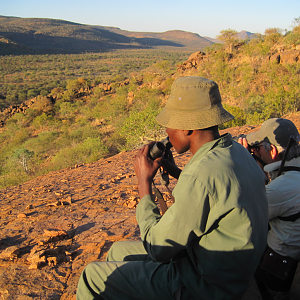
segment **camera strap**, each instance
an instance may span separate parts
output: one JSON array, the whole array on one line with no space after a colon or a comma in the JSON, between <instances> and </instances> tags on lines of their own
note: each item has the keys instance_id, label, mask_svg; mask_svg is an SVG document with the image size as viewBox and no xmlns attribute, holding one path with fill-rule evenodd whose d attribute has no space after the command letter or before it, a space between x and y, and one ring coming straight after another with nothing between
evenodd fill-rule
<instances>
[{"instance_id":1,"label":"camera strap","mask_svg":"<svg viewBox=\"0 0 300 300\"><path fill-rule=\"evenodd\" d=\"M295 141L294 136L290 136L288 143L288 144L284 153L283 160L282 158L281 164L279 168L277 177L280 176L283 171L285 162L287 158L288 153L290 149L293 145L294 144L296 144L296 139Z\"/></svg>"},{"instance_id":2,"label":"camera strap","mask_svg":"<svg viewBox=\"0 0 300 300\"><path fill-rule=\"evenodd\" d=\"M166 212L168 208L163 197L162 193L160 191L155 185L154 181L152 181L153 185L153 188L155 196L156 196L160 206L162 213L162 215Z\"/></svg>"},{"instance_id":3,"label":"camera strap","mask_svg":"<svg viewBox=\"0 0 300 300\"><path fill-rule=\"evenodd\" d=\"M253 153L251 153L252 157L257 161L264 167L266 164L261 158L257 156Z\"/></svg>"},{"instance_id":4,"label":"camera strap","mask_svg":"<svg viewBox=\"0 0 300 300\"><path fill-rule=\"evenodd\" d=\"M163 195L159 189L156 186L153 179L152 184L153 182L153 188L155 196L156 196L161 209L163 215L167 210L168 208L163 196ZM162 185L166 188L173 203L175 202L175 198L173 197L172 192L168 186L169 184L169 174L166 172L161 168L160 171L160 175L161 179L160 181Z\"/></svg>"},{"instance_id":5,"label":"camera strap","mask_svg":"<svg viewBox=\"0 0 300 300\"><path fill-rule=\"evenodd\" d=\"M161 182L161 184L165 186L168 192L172 202L174 203L175 202L175 198L173 197L172 192L168 186L169 184L169 175L162 167L160 170Z\"/></svg>"}]
</instances>

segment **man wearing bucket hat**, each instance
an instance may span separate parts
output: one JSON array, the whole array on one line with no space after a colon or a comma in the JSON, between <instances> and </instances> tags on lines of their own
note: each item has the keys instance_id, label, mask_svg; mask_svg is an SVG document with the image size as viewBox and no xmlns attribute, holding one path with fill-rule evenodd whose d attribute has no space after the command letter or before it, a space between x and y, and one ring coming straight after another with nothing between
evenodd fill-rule
<instances>
[{"instance_id":1,"label":"man wearing bucket hat","mask_svg":"<svg viewBox=\"0 0 300 300\"><path fill-rule=\"evenodd\" d=\"M299 133L293 122L287 119L281 118L271 118L263 123L259 131L248 134L245 139L240 139L239 142L252 151L255 156L259 158L260 163L270 180L266 187L268 201L269 215L269 223L270 227L267 240L268 246L256 273L257 280L262 283L269 289L269 293L277 297L285 297L289 299L289 292L297 265L300 258L300 160Z\"/></svg>"},{"instance_id":2,"label":"man wearing bucket hat","mask_svg":"<svg viewBox=\"0 0 300 300\"><path fill-rule=\"evenodd\" d=\"M219 136L218 125L234 118L222 106L220 93L216 83L203 77L179 77L172 85L170 96L165 107L157 117L157 121L166 128L170 140L178 154L190 150L193 156L181 172L173 194L175 202L162 217L154 201L151 185L158 168L162 165L169 167L171 163L161 158L153 160L149 157L149 144L139 150L134 162L140 198L136 214L142 241L133 242L125 241L114 243L107 256L107 262L97 262L89 264L82 273L78 286L77 299L144 299L148 300L187 299L232 299L240 299L253 275L260 258L266 246L267 226L267 203L264 184L264 174L248 152L240 145L232 140L229 134ZM175 169L174 165L169 169Z\"/></svg>"}]
</instances>

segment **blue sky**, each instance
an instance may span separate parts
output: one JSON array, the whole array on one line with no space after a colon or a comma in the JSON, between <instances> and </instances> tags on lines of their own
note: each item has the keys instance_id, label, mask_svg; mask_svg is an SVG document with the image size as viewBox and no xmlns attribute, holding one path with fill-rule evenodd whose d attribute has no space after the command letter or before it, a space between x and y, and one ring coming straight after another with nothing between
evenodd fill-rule
<instances>
[{"instance_id":1,"label":"blue sky","mask_svg":"<svg viewBox=\"0 0 300 300\"><path fill-rule=\"evenodd\" d=\"M0 0L0 15L22 17L34 17L60 19L84 24L108 26L118 27L124 30L150 32L163 32L169 30L182 30L197 33L202 36L214 37L219 34L221 30L230 28L239 31L244 30L256 33L264 33L265 29L273 27L284 29L291 30L294 19L300 17L300 0L287 0L283 1L273 0L255 0L248 2L233 0L221 0L209 1L193 0L189 1L165 0L140 1L134 0L53 0Z\"/></svg>"}]
</instances>

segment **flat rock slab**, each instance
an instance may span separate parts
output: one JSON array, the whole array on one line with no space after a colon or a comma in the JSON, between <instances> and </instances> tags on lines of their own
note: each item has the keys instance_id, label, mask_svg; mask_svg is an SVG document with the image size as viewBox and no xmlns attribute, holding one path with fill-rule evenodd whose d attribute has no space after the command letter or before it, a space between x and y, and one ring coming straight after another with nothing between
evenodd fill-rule
<instances>
[{"instance_id":1,"label":"flat rock slab","mask_svg":"<svg viewBox=\"0 0 300 300\"><path fill-rule=\"evenodd\" d=\"M0 299L12 300L19 299L75 299L76 289L79 277L84 267L90 262L97 260L101 261L105 260L107 252L113 242L121 240L140 240L139 231L135 216L135 209L139 200L137 188L137 180L134 173L133 162L135 151L122 153L107 159L103 159L91 164L81 165L51 173L37 178L21 185L0 190ZM158 176L155 183L162 191L167 200L170 194L160 184ZM190 155L180 158L179 166L183 167ZM175 182L171 180L170 187L174 188Z\"/></svg>"}]
</instances>

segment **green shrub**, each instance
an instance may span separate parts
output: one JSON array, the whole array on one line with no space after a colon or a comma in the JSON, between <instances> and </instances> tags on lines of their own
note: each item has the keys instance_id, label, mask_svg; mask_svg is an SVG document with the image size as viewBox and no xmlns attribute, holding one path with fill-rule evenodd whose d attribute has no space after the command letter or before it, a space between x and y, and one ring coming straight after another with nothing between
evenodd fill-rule
<instances>
[{"instance_id":1,"label":"green shrub","mask_svg":"<svg viewBox=\"0 0 300 300\"><path fill-rule=\"evenodd\" d=\"M30 172L29 171L29 167L28 165L31 158L33 157L34 153L34 152L29 150L24 147L14 150L12 155L12 159L21 165L26 173Z\"/></svg>"},{"instance_id":2,"label":"green shrub","mask_svg":"<svg viewBox=\"0 0 300 300\"><path fill-rule=\"evenodd\" d=\"M93 92L94 97L97 99L98 99L103 95L104 89L102 87L98 86L96 87L95 88Z\"/></svg>"},{"instance_id":3,"label":"green shrub","mask_svg":"<svg viewBox=\"0 0 300 300\"><path fill-rule=\"evenodd\" d=\"M270 51L271 49L271 45L268 43L264 41L264 36L260 34L255 34L254 38L249 41L249 42L245 44L245 46L243 50L245 54L251 57L258 56L260 55L263 56L267 55Z\"/></svg>"},{"instance_id":4,"label":"green shrub","mask_svg":"<svg viewBox=\"0 0 300 300\"><path fill-rule=\"evenodd\" d=\"M11 130L18 130L27 126L27 119L25 115L21 113L16 113L8 119L6 123L6 127Z\"/></svg>"},{"instance_id":5,"label":"green shrub","mask_svg":"<svg viewBox=\"0 0 300 300\"><path fill-rule=\"evenodd\" d=\"M33 119L32 124L36 129L41 129L45 128L50 125L54 122L54 120L53 116L49 115L45 114L47 113L42 113L42 114L37 116Z\"/></svg>"},{"instance_id":6,"label":"green shrub","mask_svg":"<svg viewBox=\"0 0 300 300\"><path fill-rule=\"evenodd\" d=\"M250 125L256 125L261 123L265 120L268 119L269 114L267 109L266 106L265 98L261 96L253 96L255 97L250 97L246 102L247 107L246 107L245 111L246 115L246 123Z\"/></svg>"},{"instance_id":7,"label":"green shrub","mask_svg":"<svg viewBox=\"0 0 300 300\"><path fill-rule=\"evenodd\" d=\"M129 116L124 122L120 129L120 136L126 139L125 150L129 150L133 148L139 147L140 145L144 143L144 139L151 139L155 140L155 137L161 128L161 127L155 119L155 118L158 113L158 109L148 108L143 111L139 112L132 112Z\"/></svg>"},{"instance_id":8,"label":"green shrub","mask_svg":"<svg viewBox=\"0 0 300 300\"><path fill-rule=\"evenodd\" d=\"M0 188L5 188L5 187L17 185L22 183L29 179L28 174L24 171L22 167L17 165L16 162L15 162L11 160L6 161L6 162L4 166L3 165L1 166L0 177Z\"/></svg>"},{"instance_id":9,"label":"green shrub","mask_svg":"<svg viewBox=\"0 0 300 300\"><path fill-rule=\"evenodd\" d=\"M79 101L73 102L61 101L57 101L57 102L55 105L56 114L59 115L61 115L63 117L68 117L72 116L77 113L78 113L80 105Z\"/></svg>"},{"instance_id":10,"label":"green shrub","mask_svg":"<svg viewBox=\"0 0 300 300\"><path fill-rule=\"evenodd\" d=\"M209 46L207 46L202 50L206 53L212 52L214 51L218 51L220 50L225 46L221 43L215 43Z\"/></svg>"},{"instance_id":11,"label":"green shrub","mask_svg":"<svg viewBox=\"0 0 300 300\"><path fill-rule=\"evenodd\" d=\"M282 30L278 28L267 28L265 31L265 36L264 41L268 44L272 46L277 43L279 43L282 39L283 38L282 34Z\"/></svg>"},{"instance_id":12,"label":"green shrub","mask_svg":"<svg viewBox=\"0 0 300 300\"><path fill-rule=\"evenodd\" d=\"M295 46L300 44L300 32L289 32L286 36L284 40L284 44L287 46Z\"/></svg>"},{"instance_id":13,"label":"green shrub","mask_svg":"<svg viewBox=\"0 0 300 300\"><path fill-rule=\"evenodd\" d=\"M9 186L20 184L30 179L32 172L33 160L34 152L29 150L24 147L20 147L15 149L12 151L4 153L1 153L0 161L1 165L0 172L0 188L3 188Z\"/></svg>"},{"instance_id":14,"label":"green shrub","mask_svg":"<svg viewBox=\"0 0 300 300\"><path fill-rule=\"evenodd\" d=\"M242 108L226 105L228 104L223 104L224 108L235 117L234 119L219 126L219 129L232 128L230 127L242 126L246 124L246 117L244 112Z\"/></svg>"},{"instance_id":15,"label":"green shrub","mask_svg":"<svg viewBox=\"0 0 300 300\"><path fill-rule=\"evenodd\" d=\"M31 99L37 96L39 93L36 89L29 89L27 92L27 99Z\"/></svg>"},{"instance_id":16,"label":"green shrub","mask_svg":"<svg viewBox=\"0 0 300 300\"><path fill-rule=\"evenodd\" d=\"M99 131L97 128L93 127L89 124L85 126L80 126L76 127L77 123L71 128L67 125L66 128L59 128L61 129L61 133L59 137L59 138L54 141L55 144L57 149L61 149L69 146L72 145L81 143L88 138L98 138L99 136Z\"/></svg>"},{"instance_id":17,"label":"green shrub","mask_svg":"<svg viewBox=\"0 0 300 300\"><path fill-rule=\"evenodd\" d=\"M55 170L72 166L76 164L88 163L93 162L102 158L108 153L106 147L103 143L100 137L95 138L89 137L82 142L83 143L78 143L73 145L69 147L66 147L62 149L52 158L51 162L52 166L51 169L55 169Z\"/></svg>"},{"instance_id":18,"label":"green shrub","mask_svg":"<svg viewBox=\"0 0 300 300\"><path fill-rule=\"evenodd\" d=\"M147 107L151 107L153 109L157 109L160 105L161 101L159 97L159 96L161 92L160 90L155 88L143 87L135 92L134 94L134 98L133 103L130 108L131 113L132 112L138 112L143 110Z\"/></svg>"},{"instance_id":19,"label":"green shrub","mask_svg":"<svg viewBox=\"0 0 300 300\"><path fill-rule=\"evenodd\" d=\"M169 95L171 91L171 87L173 82L174 82L174 78L170 77L168 77L163 83L162 88L162 92L165 94Z\"/></svg>"},{"instance_id":20,"label":"green shrub","mask_svg":"<svg viewBox=\"0 0 300 300\"><path fill-rule=\"evenodd\" d=\"M51 99L47 97L43 96L43 97L40 96L36 98L35 102L31 105L29 109L26 110L26 115L29 114L33 117L38 116L44 113L48 115L53 113L54 106Z\"/></svg>"},{"instance_id":21,"label":"green shrub","mask_svg":"<svg viewBox=\"0 0 300 300\"><path fill-rule=\"evenodd\" d=\"M22 145L30 136L30 135L27 129L21 129L11 135L10 145L13 146L13 147Z\"/></svg>"},{"instance_id":22,"label":"green shrub","mask_svg":"<svg viewBox=\"0 0 300 300\"><path fill-rule=\"evenodd\" d=\"M35 154L35 159L40 160L44 159L40 156L46 154L47 152L47 155L51 154L57 147L55 140L59 138L60 134L58 131L54 130L50 131L49 129L48 131L44 131L39 133L37 137L33 138L27 140L23 145L25 148L34 150Z\"/></svg>"}]
</instances>

